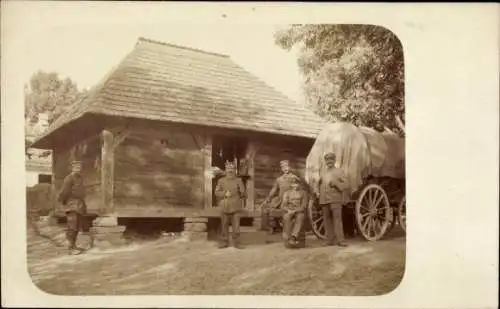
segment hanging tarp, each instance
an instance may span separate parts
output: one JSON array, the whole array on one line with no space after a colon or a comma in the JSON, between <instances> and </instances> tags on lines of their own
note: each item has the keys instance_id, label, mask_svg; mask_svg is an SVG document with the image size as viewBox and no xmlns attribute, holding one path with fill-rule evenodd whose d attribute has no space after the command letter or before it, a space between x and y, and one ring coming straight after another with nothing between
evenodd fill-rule
<instances>
[{"instance_id":1,"label":"hanging tarp","mask_svg":"<svg viewBox=\"0 0 500 309\"><path fill-rule=\"evenodd\" d=\"M340 122L327 125L319 134L306 160L306 179L311 186L316 186L320 173L324 167L323 155L331 151L336 154L338 167L342 168L347 175L350 186L350 194L355 193L363 183L363 181L367 176L382 177L388 177L400 179L404 179L404 148L404 139L399 137L394 134L385 133L381 133L369 128L361 127L357 127L349 123Z\"/></svg>"}]
</instances>

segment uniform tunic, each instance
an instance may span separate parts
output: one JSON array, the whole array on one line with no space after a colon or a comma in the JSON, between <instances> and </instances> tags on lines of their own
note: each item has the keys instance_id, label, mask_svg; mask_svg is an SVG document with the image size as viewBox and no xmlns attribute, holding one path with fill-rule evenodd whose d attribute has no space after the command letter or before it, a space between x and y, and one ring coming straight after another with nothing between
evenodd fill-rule
<instances>
[{"instance_id":1,"label":"uniform tunic","mask_svg":"<svg viewBox=\"0 0 500 309\"><path fill-rule=\"evenodd\" d=\"M343 192L348 186L347 179L344 173L341 169L333 168L323 172L320 179L319 186L319 204L338 204L343 202Z\"/></svg>"},{"instance_id":2,"label":"uniform tunic","mask_svg":"<svg viewBox=\"0 0 500 309\"><path fill-rule=\"evenodd\" d=\"M295 179L299 179L299 177L292 173L288 173L282 175L278 177L274 185L269 194L269 197L274 198L271 203L271 208L278 208L282 203L283 196L287 191L291 189L293 182Z\"/></svg>"},{"instance_id":3,"label":"uniform tunic","mask_svg":"<svg viewBox=\"0 0 500 309\"><path fill-rule=\"evenodd\" d=\"M319 184L319 202L322 206L324 222L326 233L326 242L329 244L335 244L344 242L342 215L342 205L344 201L343 197L345 189L348 189L348 182L343 171L341 169L334 168L326 170L322 173Z\"/></svg>"},{"instance_id":4,"label":"uniform tunic","mask_svg":"<svg viewBox=\"0 0 500 309\"><path fill-rule=\"evenodd\" d=\"M246 196L245 188L241 179L237 177L233 176L225 176L220 178L215 189L215 193L219 200L219 206L221 207L221 211L225 213L231 213L240 211L242 208L243 200ZM231 194L231 197L226 197L226 193L228 190Z\"/></svg>"},{"instance_id":5,"label":"uniform tunic","mask_svg":"<svg viewBox=\"0 0 500 309\"><path fill-rule=\"evenodd\" d=\"M70 249L76 248L76 242L78 234L81 229L85 229L86 225L85 215L87 211L85 200L85 189L82 177L80 173L72 173L65 178L61 191L58 196L58 201L62 203L64 207L63 209L66 213L67 221L67 228L66 237L68 240Z\"/></svg>"},{"instance_id":6,"label":"uniform tunic","mask_svg":"<svg viewBox=\"0 0 500 309\"><path fill-rule=\"evenodd\" d=\"M58 197L58 201L64 205L64 212L70 212L72 211L82 215L86 214L87 211L85 201L85 189L82 176L78 173L72 173L65 178L65 179L61 190Z\"/></svg>"},{"instance_id":7,"label":"uniform tunic","mask_svg":"<svg viewBox=\"0 0 500 309\"><path fill-rule=\"evenodd\" d=\"M296 190L292 189L284 193L282 208L289 211L303 211L306 209L308 200L307 198L307 194L302 190Z\"/></svg>"}]
</instances>

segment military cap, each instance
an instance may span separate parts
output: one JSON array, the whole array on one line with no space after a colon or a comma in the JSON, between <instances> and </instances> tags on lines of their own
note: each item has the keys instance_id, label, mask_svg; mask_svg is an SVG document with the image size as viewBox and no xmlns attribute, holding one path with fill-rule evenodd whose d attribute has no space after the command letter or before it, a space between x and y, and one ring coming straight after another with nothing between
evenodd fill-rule
<instances>
[{"instance_id":1,"label":"military cap","mask_svg":"<svg viewBox=\"0 0 500 309\"><path fill-rule=\"evenodd\" d=\"M289 165L290 161L289 163L289 160L285 160L287 159L283 160L280 161L280 165Z\"/></svg>"},{"instance_id":2,"label":"military cap","mask_svg":"<svg viewBox=\"0 0 500 309\"><path fill-rule=\"evenodd\" d=\"M336 157L335 153L331 152L327 153L324 155L324 159L327 160L335 160L336 158Z\"/></svg>"}]
</instances>

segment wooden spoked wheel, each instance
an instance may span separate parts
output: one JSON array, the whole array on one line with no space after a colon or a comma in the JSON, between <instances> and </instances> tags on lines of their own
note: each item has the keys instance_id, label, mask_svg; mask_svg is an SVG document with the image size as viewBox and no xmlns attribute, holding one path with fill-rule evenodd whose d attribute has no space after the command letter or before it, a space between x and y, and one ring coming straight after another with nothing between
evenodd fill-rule
<instances>
[{"instance_id":1,"label":"wooden spoked wheel","mask_svg":"<svg viewBox=\"0 0 500 309\"><path fill-rule=\"evenodd\" d=\"M312 230L315 235L320 239L325 239L326 237L326 232L322 210L320 206L318 204L311 201L308 205L308 217L310 221Z\"/></svg>"},{"instance_id":2,"label":"wooden spoked wheel","mask_svg":"<svg viewBox=\"0 0 500 309\"><path fill-rule=\"evenodd\" d=\"M381 238L385 235L390 225L393 214L386 192L379 184L368 184L361 192L357 200L355 207L356 224L360 233L366 240L373 241L379 240Z\"/></svg>"},{"instance_id":3,"label":"wooden spoked wheel","mask_svg":"<svg viewBox=\"0 0 500 309\"><path fill-rule=\"evenodd\" d=\"M405 195L401 200L398 206L398 222L405 233L406 231L406 200Z\"/></svg>"}]
</instances>

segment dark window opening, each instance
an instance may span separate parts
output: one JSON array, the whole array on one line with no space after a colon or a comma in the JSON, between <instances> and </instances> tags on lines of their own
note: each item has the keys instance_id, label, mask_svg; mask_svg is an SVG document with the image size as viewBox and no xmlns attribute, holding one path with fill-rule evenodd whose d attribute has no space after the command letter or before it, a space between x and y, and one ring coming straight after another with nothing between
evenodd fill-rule
<instances>
[{"instance_id":1,"label":"dark window opening","mask_svg":"<svg viewBox=\"0 0 500 309\"><path fill-rule=\"evenodd\" d=\"M38 177L38 183L42 183L51 184L52 180L52 176L51 175L43 174L39 174Z\"/></svg>"}]
</instances>

